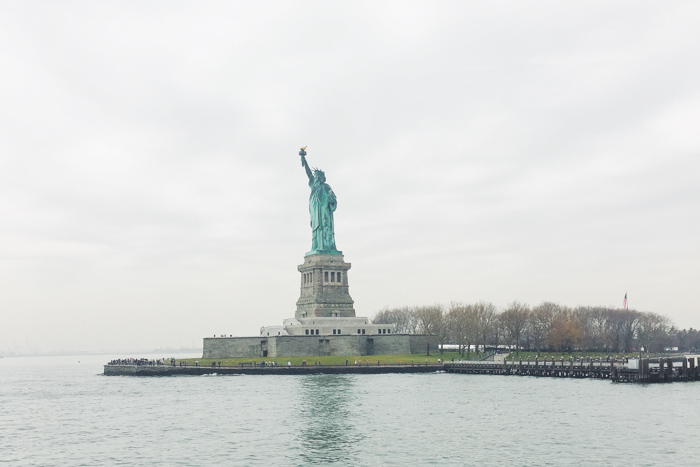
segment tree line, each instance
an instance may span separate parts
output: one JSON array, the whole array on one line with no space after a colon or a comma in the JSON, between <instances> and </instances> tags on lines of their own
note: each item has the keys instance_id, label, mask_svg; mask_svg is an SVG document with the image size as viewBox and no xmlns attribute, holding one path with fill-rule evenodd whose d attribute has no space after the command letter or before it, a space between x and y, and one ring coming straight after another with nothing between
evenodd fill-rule
<instances>
[{"instance_id":1,"label":"tree line","mask_svg":"<svg viewBox=\"0 0 700 467\"><path fill-rule=\"evenodd\" d=\"M680 330L675 327L669 318L658 313L596 306L583 306L572 308L549 302L545 302L533 307L517 301L511 303L503 310L499 310L493 303L481 301L473 304L454 302L447 307L439 304L428 306L405 307L381 310L371 319L374 324L395 324L397 333L436 335L439 343L457 345L461 353L507 345L517 353L521 351L581 351L615 353L643 350L652 353L662 352L667 348L679 347L679 351L700 351L700 331L691 328Z\"/></svg>"}]
</instances>

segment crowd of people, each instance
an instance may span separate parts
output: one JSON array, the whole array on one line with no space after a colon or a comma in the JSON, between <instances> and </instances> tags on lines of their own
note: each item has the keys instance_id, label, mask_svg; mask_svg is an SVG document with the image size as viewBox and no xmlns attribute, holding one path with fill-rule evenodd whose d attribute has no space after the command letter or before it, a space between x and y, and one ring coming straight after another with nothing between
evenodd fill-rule
<instances>
[{"instance_id":1,"label":"crowd of people","mask_svg":"<svg viewBox=\"0 0 700 467\"><path fill-rule=\"evenodd\" d=\"M144 358L138 358L140 359L132 358L127 358L125 359L116 359L112 360L107 364L112 365L137 365L150 366L163 365L165 364L164 359L152 360Z\"/></svg>"}]
</instances>

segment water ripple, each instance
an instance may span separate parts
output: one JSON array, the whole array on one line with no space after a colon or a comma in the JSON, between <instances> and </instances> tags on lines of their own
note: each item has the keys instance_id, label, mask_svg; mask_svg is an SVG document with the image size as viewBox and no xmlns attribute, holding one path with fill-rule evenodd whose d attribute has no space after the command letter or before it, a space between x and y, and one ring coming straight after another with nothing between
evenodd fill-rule
<instances>
[{"instance_id":1,"label":"water ripple","mask_svg":"<svg viewBox=\"0 0 700 467\"><path fill-rule=\"evenodd\" d=\"M0 360L0 464L18 466L134 465L138 466L205 465L486 465L507 464L515 466L628 464L632 458L637 465L700 465L700 451L695 447L700 431L700 419L693 414L700 391L700 383L643 386L615 385L604 381L446 374L426 375L343 375L143 378L103 377L98 373L107 357L81 358L81 364L74 358Z\"/></svg>"}]
</instances>

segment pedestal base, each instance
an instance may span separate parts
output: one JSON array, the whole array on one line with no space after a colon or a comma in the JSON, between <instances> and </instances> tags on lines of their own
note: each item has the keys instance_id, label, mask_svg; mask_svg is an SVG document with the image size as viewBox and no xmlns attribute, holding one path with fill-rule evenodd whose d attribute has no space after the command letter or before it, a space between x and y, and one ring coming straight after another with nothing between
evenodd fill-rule
<instances>
[{"instance_id":1,"label":"pedestal base","mask_svg":"<svg viewBox=\"0 0 700 467\"><path fill-rule=\"evenodd\" d=\"M341 251L327 254L313 254L305 256L304 263L297 267L301 275L301 290L295 315L297 319L318 317L337 318L350 318L355 317L354 302L349 294L348 277L347 273L352 264L345 262Z\"/></svg>"}]
</instances>

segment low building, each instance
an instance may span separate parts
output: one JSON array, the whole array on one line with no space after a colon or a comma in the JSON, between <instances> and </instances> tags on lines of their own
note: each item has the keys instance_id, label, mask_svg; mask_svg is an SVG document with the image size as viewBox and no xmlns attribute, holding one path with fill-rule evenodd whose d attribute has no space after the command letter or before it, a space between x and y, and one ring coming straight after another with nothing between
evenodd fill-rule
<instances>
[{"instance_id":1,"label":"low building","mask_svg":"<svg viewBox=\"0 0 700 467\"><path fill-rule=\"evenodd\" d=\"M298 267L301 277L301 291L294 318L285 319L282 325L262 327L258 337L218 337L204 338L203 358L248 358L347 355L356 356L425 353L438 348L436 336L396 334L394 324L372 324L367 317L355 317L354 302L349 294L348 272L352 264L344 262L342 253L318 254L307 255L303 264Z\"/></svg>"}]
</instances>

